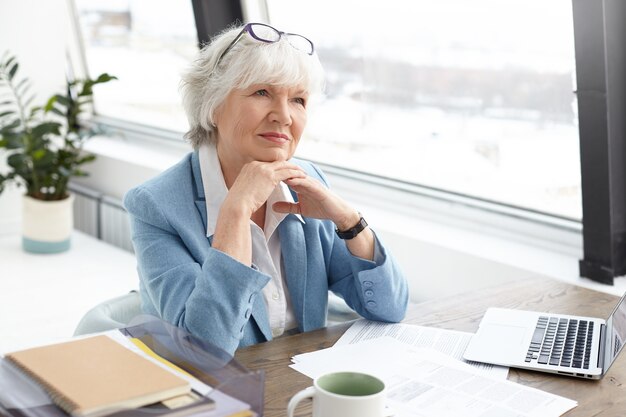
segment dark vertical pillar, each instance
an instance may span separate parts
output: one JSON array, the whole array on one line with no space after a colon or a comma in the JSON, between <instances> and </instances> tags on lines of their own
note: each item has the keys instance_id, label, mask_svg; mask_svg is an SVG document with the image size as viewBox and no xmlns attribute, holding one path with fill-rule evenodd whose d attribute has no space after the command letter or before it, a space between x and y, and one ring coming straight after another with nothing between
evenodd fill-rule
<instances>
[{"instance_id":1,"label":"dark vertical pillar","mask_svg":"<svg viewBox=\"0 0 626 417\"><path fill-rule=\"evenodd\" d=\"M244 22L243 13L240 1L226 0L192 0L192 4L194 12L196 25L198 36L198 42L200 47L209 42L211 38L235 22Z\"/></svg>"},{"instance_id":2,"label":"dark vertical pillar","mask_svg":"<svg viewBox=\"0 0 626 417\"><path fill-rule=\"evenodd\" d=\"M613 277L626 274L626 181L625 177L626 155L626 24L626 2L622 0L573 0L576 63L583 205L583 223L584 257L579 263L580 275L607 284L613 284Z\"/></svg>"}]
</instances>

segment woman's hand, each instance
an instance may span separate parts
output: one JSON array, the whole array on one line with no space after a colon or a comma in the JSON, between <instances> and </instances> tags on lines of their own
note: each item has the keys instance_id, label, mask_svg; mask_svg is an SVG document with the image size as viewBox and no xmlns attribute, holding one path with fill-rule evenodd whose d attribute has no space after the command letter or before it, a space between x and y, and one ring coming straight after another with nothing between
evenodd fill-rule
<instances>
[{"instance_id":1,"label":"woman's hand","mask_svg":"<svg viewBox=\"0 0 626 417\"><path fill-rule=\"evenodd\" d=\"M284 181L288 186L298 194L298 202L294 203L284 202L280 202L274 203L273 208L276 212L300 214L307 217L332 220L340 230L345 230L351 228L359 221L360 217L357 211L353 209L345 202L325 187L318 181L310 177L306 176L305 177L291 178Z\"/></svg>"},{"instance_id":2,"label":"woman's hand","mask_svg":"<svg viewBox=\"0 0 626 417\"><path fill-rule=\"evenodd\" d=\"M306 174L303 169L296 165L285 161L278 161L269 163L253 161L247 164L243 167L229 191L223 205L230 209L237 207L245 211L245 215L249 218L255 212L264 205L271 194L278 184L282 181L286 182L291 179L305 178Z\"/></svg>"},{"instance_id":3,"label":"woman's hand","mask_svg":"<svg viewBox=\"0 0 626 417\"><path fill-rule=\"evenodd\" d=\"M231 187L220 209L212 242L212 247L225 253L247 265L251 265L251 244L250 221L253 214L263 206L279 182L306 177L304 171L296 165L285 161L268 163L255 161L244 165Z\"/></svg>"},{"instance_id":4,"label":"woman's hand","mask_svg":"<svg viewBox=\"0 0 626 417\"><path fill-rule=\"evenodd\" d=\"M298 202L294 203L286 202L274 202L272 209L280 213L292 213L314 218L331 220L339 230L344 231L356 226L360 219L360 214L342 199L325 187L319 181L307 176L302 177L298 176L283 181L298 194ZM370 229L366 228L354 238L346 241L348 248L353 255L369 260L373 259L374 245L374 238Z\"/></svg>"}]
</instances>

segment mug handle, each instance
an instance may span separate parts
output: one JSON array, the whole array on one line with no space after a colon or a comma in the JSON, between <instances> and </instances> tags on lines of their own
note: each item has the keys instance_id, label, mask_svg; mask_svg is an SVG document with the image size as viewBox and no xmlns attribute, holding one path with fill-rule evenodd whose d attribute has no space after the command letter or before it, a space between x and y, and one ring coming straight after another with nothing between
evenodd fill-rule
<instances>
[{"instance_id":1,"label":"mug handle","mask_svg":"<svg viewBox=\"0 0 626 417\"><path fill-rule=\"evenodd\" d=\"M287 416L292 417L296 407L303 399L308 398L313 399L315 392L315 387L311 386L299 392L293 396L290 400L288 404L287 411Z\"/></svg>"}]
</instances>

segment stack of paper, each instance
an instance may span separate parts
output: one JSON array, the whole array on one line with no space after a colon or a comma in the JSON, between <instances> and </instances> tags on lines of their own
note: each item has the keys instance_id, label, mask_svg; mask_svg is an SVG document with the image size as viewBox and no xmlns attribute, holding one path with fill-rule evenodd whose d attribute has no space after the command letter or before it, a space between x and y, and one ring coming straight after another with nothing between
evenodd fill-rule
<instances>
[{"instance_id":1,"label":"stack of paper","mask_svg":"<svg viewBox=\"0 0 626 417\"><path fill-rule=\"evenodd\" d=\"M344 371L354 371L370 373L382 379L387 387L388 405L396 417L446 417L451 416L478 417L542 417L559 416L578 405L575 401L518 384L507 380L501 369L481 369L454 358L453 354L461 343L463 333L408 325L388 324L359 321L331 348L295 356L292 368L312 378L331 372ZM429 347L414 347L425 343Z\"/></svg>"}]
</instances>

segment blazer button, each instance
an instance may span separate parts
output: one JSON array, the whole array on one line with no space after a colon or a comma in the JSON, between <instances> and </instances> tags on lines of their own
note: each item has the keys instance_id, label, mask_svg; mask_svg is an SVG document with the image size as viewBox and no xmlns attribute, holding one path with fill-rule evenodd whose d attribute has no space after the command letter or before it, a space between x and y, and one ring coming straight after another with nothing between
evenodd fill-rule
<instances>
[{"instance_id":1,"label":"blazer button","mask_svg":"<svg viewBox=\"0 0 626 417\"><path fill-rule=\"evenodd\" d=\"M245 313L245 318L248 319L250 317L251 313L251 309L247 309Z\"/></svg>"},{"instance_id":2,"label":"blazer button","mask_svg":"<svg viewBox=\"0 0 626 417\"><path fill-rule=\"evenodd\" d=\"M365 294L368 297L372 297L374 294L375 293L371 290L367 290L366 289Z\"/></svg>"},{"instance_id":3,"label":"blazer button","mask_svg":"<svg viewBox=\"0 0 626 417\"><path fill-rule=\"evenodd\" d=\"M366 303L368 307L372 308L376 306L376 302L374 301L369 301Z\"/></svg>"},{"instance_id":4,"label":"blazer button","mask_svg":"<svg viewBox=\"0 0 626 417\"><path fill-rule=\"evenodd\" d=\"M373 286L373 282L371 281L364 281L363 284L364 287L369 288Z\"/></svg>"}]
</instances>

